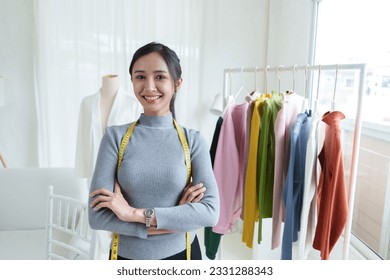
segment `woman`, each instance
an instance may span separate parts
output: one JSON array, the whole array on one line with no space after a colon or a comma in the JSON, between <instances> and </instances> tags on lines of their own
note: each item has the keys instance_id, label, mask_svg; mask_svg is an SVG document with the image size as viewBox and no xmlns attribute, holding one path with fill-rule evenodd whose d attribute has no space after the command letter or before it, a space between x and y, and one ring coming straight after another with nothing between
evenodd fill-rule
<instances>
[{"instance_id":1,"label":"woman","mask_svg":"<svg viewBox=\"0 0 390 280\"><path fill-rule=\"evenodd\" d=\"M186 187L187 175L183 146L174 123L174 102L176 93L182 83L180 62L175 52L160 43L149 43L136 51L131 62L129 70L135 95L143 107L144 112L137 121L126 148L120 168L116 177L116 168L119 147L129 125L113 126L108 128L102 140L91 185L89 218L90 226L94 229L113 231L119 233L118 259L186 259L186 232L190 232L191 246L191 259L201 259L201 253L196 234L196 229L217 224L219 214L219 202L217 185L213 173L207 143L199 133L191 129L183 128L190 152L193 184Z\"/></svg>"}]
</instances>

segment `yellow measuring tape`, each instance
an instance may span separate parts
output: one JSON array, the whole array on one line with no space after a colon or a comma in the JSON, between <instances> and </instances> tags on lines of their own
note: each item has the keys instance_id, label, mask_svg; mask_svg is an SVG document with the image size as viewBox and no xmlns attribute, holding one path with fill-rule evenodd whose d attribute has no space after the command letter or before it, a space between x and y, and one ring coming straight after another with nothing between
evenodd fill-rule
<instances>
[{"instance_id":1,"label":"yellow measuring tape","mask_svg":"<svg viewBox=\"0 0 390 280\"><path fill-rule=\"evenodd\" d=\"M187 181L186 185L190 184L191 172L191 163L189 146L183 131L177 123L175 119L172 120L176 129L185 154L185 161L187 168ZM118 155L118 159L116 171L118 172L122 162L125 149L130 138L138 121L132 123L129 127L124 137L121 142L119 151ZM117 260L118 254L119 238L119 234L116 232L114 232L113 236L110 260ZM190 236L190 232L186 232L186 259L189 260L191 259L191 251Z\"/></svg>"}]
</instances>

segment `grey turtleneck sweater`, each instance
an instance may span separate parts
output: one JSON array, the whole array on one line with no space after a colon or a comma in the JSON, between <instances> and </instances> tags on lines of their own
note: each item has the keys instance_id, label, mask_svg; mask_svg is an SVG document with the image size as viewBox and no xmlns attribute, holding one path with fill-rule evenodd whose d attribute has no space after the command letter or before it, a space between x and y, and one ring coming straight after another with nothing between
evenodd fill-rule
<instances>
[{"instance_id":1,"label":"grey turtleneck sweater","mask_svg":"<svg viewBox=\"0 0 390 280\"><path fill-rule=\"evenodd\" d=\"M188 203L184 205L177 205L186 184L187 171L183 149L176 130L173 124L172 115L164 116L146 116L142 114L135 128L125 151L121 167L118 173L118 179L123 195L130 205L136 208L155 208L158 229L174 229L175 233L148 236L145 224L124 222L118 219L110 209L102 209L94 212L90 207L89 216L90 226L94 229L119 232L119 246L118 255L125 258L134 259L162 259L185 250L185 231L191 231L191 242L194 238L198 228L215 226L219 217L219 202L218 191L212 168L208 146L204 138L195 130L183 128L190 148L192 169L192 180L193 184L202 182L206 188L205 195L199 203ZM105 188L113 190L119 146L129 124L125 125L108 127L102 139L90 188L91 192L99 188Z\"/></svg>"}]
</instances>

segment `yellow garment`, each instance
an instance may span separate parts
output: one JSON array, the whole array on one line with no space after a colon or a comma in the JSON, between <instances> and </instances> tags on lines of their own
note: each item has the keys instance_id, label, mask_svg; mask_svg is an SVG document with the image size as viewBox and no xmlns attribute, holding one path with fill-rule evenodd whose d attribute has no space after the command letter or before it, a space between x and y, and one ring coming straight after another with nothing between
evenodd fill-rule
<instances>
[{"instance_id":1,"label":"yellow garment","mask_svg":"<svg viewBox=\"0 0 390 280\"><path fill-rule=\"evenodd\" d=\"M254 103L251 122L248 157L244 193L244 208L242 240L249 248L253 248L254 225L258 218L259 213L258 206L257 181L257 169L258 147L262 111L264 106L264 101L266 97L263 93Z\"/></svg>"}]
</instances>

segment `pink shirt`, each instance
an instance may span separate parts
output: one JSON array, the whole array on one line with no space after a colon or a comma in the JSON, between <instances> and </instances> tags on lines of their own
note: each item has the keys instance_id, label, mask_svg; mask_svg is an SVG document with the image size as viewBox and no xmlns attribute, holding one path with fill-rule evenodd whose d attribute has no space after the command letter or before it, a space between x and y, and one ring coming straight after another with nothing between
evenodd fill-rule
<instances>
[{"instance_id":1,"label":"pink shirt","mask_svg":"<svg viewBox=\"0 0 390 280\"><path fill-rule=\"evenodd\" d=\"M245 102L241 104L232 103L228 105L223 117L223 121L219 137L214 163L214 174L218 185L220 200L220 216L217 225L213 227L213 232L223 234L229 231L240 216L242 208L243 189L245 166L246 120L246 116L248 104L249 103Z\"/></svg>"}]
</instances>

